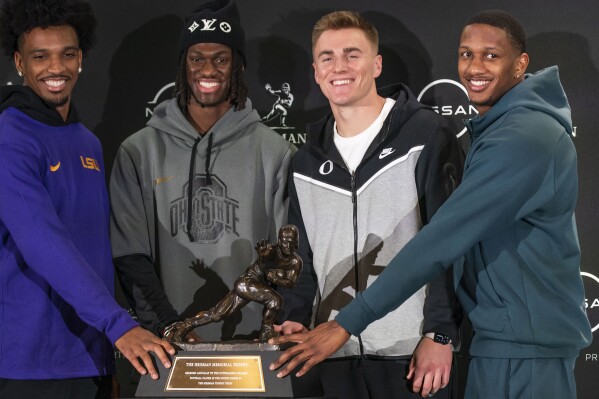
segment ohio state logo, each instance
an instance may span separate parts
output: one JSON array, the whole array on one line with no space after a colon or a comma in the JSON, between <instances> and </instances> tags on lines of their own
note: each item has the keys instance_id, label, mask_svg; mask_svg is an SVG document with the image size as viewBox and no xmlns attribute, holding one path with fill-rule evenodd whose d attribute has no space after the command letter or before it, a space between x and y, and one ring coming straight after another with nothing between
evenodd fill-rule
<instances>
[{"instance_id":1,"label":"ohio state logo","mask_svg":"<svg viewBox=\"0 0 599 399\"><path fill-rule=\"evenodd\" d=\"M202 244L217 243L226 231L238 236L239 208L239 202L227 196L227 188L219 178L211 175L212 185L206 184L206 176L202 174L196 174L193 180L192 202L191 206L192 222L190 234L194 237L194 242ZM189 182L182 187L182 196L171 202L170 211L170 233L174 237L182 233L187 233L188 209L189 205L187 195Z\"/></svg>"}]
</instances>

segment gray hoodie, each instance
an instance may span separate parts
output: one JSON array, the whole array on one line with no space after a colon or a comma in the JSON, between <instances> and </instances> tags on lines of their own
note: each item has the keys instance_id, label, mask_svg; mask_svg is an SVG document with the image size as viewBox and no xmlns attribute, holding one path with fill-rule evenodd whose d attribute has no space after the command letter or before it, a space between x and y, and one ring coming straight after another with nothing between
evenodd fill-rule
<instances>
[{"instance_id":1,"label":"gray hoodie","mask_svg":"<svg viewBox=\"0 0 599 399\"><path fill-rule=\"evenodd\" d=\"M261 239L276 240L278 228L284 223L287 173L294 147L263 124L248 99L245 109L237 111L233 107L215 123L208 133L201 137L178 108L175 99L170 99L159 105L146 127L125 140L118 151L111 177L110 188L112 209L111 220L111 240L115 262L125 295L143 326L159 334L167 324L181 318L189 317L216 304L232 287L235 280L254 260L254 244ZM251 304L221 323L205 326L197 331L204 339L213 340L251 337L260 327L262 306Z\"/></svg>"}]
</instances>

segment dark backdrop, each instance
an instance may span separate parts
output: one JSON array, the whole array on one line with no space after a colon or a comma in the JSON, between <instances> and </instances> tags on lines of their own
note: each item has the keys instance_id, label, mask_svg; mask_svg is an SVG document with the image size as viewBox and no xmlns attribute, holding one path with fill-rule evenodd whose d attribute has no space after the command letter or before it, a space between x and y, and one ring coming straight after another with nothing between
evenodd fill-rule
<instances>
[{"instance_id":1,"label":"dark backdrop","mask_svg":"<svg viewBox=\"0 0 599 399\"><path fill-rule=\"evenodd\" d=\"M373 1L345 0L327 1L237 0L246 33L248 66L246 73L254 106L262 117L269 112L276 98L264 89L268 82L275 90L288 83L295 98L284 129L277 118L267 123L289 140L301 145L305 140L305 123L320 118L328 105L314 81L311 66L310 33L312 25L321 15L334 10L350 9L362 12L380 29L383 72L378 81L379 86L401 81L409 85L423 101L437 106L439 111L453 121L457 135L463 134L458 120L473 114L463 91L456 83L457 44L463 23L469 16L484 9L499 8L514 14L526 27L531 61L529 72L557 64L571 104L576 136L574 140L578 152L580 183L577 217L582 253L581 268L586 289L587 312L594 331L599 327L599 219L596 208L599 185L597 168L599 108L599 74L597 68L599 61L599 2L583 0L572 3L561 0L530 1L451 1L385 0ZM106 167L108 175L118 144L129 135L144 126L156 103L171 96L176 66L177 42L184 14L205 1L121 0L91 0L99 20L98 44L84 61L84 71L76 89L75 100L85 124L99 136L104 146ZM599 394L599 344L594 344L581 352L576 369L579 398L596 398ZM20 82L11 60L5 59L0 64L0 84ZM468 138L461 135L464 147L468 148Z\"/></svg>"}]
</instances>

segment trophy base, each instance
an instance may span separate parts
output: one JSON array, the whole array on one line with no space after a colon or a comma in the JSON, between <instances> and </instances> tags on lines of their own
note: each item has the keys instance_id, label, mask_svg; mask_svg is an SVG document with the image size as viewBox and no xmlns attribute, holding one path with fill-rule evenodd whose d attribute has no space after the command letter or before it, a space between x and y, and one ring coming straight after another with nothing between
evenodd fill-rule
<instances>
[{"instance_id":1,"label":"trophy base","mask_svg":"<svg viewBox=\"0 0 599 399\"><path fill-rule=\"evenodd\" d=\"M323 395L314 370L299 379L292 376L277 379L275 371L269 371L269 365L279 357L285 346L249 341L229 341L225 342L177 343L178 351L172 360L173 366L168 370L154 357L154 362L161 378L154 380L147 375L141 376L136 393L137 398L177 398L182 397L209 398L296 398L319 397Z\"/></svg>"}]
</instances>

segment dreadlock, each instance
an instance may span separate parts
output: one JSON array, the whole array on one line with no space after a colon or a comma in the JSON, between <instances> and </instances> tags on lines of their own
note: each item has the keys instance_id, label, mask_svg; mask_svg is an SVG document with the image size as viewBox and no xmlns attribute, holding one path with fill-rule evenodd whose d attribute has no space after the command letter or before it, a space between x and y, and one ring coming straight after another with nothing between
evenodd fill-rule
<instances>
[{"instance_id":1,"label":"dreadlock","mask_svg":"<svg viewBox=\"0 0 599 399\"><path fill-rule=\"evenodd\" d=\"M248 89L244 79L244 75L243 58L236 50L232 49L232 66L231 81L229 97L229 102L234 106L236 111L244 109L247 99ZM188 107L191 97L191 91L187 81L186 63L187 55L186 50L180 58L175 84L174 95L177 99L177 104L184 115L188 114Z\"/></svg>"}]
</instances>

